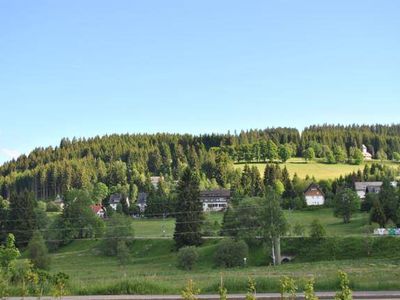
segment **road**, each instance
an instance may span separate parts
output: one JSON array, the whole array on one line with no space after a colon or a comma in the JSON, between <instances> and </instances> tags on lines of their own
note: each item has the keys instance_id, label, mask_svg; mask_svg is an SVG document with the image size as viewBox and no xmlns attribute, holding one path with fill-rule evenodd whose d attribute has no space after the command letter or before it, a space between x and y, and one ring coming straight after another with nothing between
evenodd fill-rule
<instances>
[{"instance_id":1,"label":"road","mask_svg":"<svg viewBox=\"0 0 400 300\"><path fill-rule=\"evenodd\" d=\"M180 295L100 295L96 296L67 296L61 298L64 300L181 300ZM370 291L366 292L353 292L353 299L370 299L368 300L396 299L400 300L400 291L381 291L377 292ZM276 293L261 293L256 295L257 300L280 300L280 294ZM317 292L318 299L333 299L335 294L334 292ZM204 300L219 300L219 295L199 295L197 299ZM228 295L228 299L235 300L241 300L245 299L245 294L232 294ZM8 300L21 300L23 297L9 297ZM42 297L41 300L52 300L57 299L52 297ZM24 300L37 300L37 297L25 297ZM298 299L303 299L303 295L299 293Z\"/></svg>"}]
</instances>

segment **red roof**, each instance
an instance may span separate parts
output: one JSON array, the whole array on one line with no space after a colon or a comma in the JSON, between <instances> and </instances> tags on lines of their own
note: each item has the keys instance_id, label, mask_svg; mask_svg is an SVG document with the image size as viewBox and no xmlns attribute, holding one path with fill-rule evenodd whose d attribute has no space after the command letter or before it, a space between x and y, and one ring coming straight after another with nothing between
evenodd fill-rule
<instances>
[{"instance_id":1,"label":"red roof","mask_svg":"<svg viewBox=\"0 0 400 300\"><path fill-rule=\"evenodd\" d=\"M96 205L91 205L90 207L95 214L96 214L100 211L103 210L103 206L100 204L94 204Z\"/></svg>"}]
</instances>

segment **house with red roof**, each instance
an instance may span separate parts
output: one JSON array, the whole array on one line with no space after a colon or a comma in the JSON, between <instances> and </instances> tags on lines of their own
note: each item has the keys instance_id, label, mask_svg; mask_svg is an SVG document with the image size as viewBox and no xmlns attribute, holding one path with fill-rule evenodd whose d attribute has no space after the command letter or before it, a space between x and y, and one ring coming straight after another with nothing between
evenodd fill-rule
<instances>
[{"instance_id":1,"label":"house with red roof","mask_svg":"<svg viewBox=\"0 0 400 300\"><path fill-rule=\"evenodd\" d=\"M95 213L98 217L103 218L105 217L105 210L103 206L104 205L98 204L94 204L96 205L91 205L90 208L92 209L93 213Z\"/></svg>"}]
</instances>

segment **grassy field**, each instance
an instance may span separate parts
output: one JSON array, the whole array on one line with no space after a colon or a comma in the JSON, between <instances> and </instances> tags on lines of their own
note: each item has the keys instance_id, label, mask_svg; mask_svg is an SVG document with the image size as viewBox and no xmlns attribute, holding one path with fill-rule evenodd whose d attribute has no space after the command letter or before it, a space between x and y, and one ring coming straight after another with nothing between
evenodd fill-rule
<instances>
[{"instance_id":1,"label":"grassy field","mask_svg":"<svg viewBox=\"0 0 400 300\"><path fill-rule=\"evenodd\" d=\"M256 280L258 291L279 291L279 279L285 275L295 277L300 287L311 276L315 277L317 290L333 290L337 288L337 270L344 270L349 274L352 286L355 290L381 290L400 289L400 254L400 240L393 247L389 240L383 245L384 251L378 246L371 258L365 258L364 236L368 223L368 214L357 213L350 224L343 224L339 218L333 217L331 209L324 208L310 211L284 211L288 221L292 226L298 222L307 228L314 218L318 218L325 227L328 235L348 239L338 244L333 237L331 241L317 247L310 241L306 243L297 238L285 238L282 245L282 250L292 254L293 249L301 249L295 262L275 267L269 265L267 250L261 246L250 246L248 266L244 268L224 269L215 267L213 257L219 239L209 239L199 249L199 262L193 271L184 271L176 268L176 254L172 238L174 227L174 219L157 220L143 219L134 219L134 225L137 239L131 249L131 261L122 267L115 257L104 256L101 252L101 240L76 241L56 252L51 254L52 261L51 272L65 272L71 276L69 294L177 294L189 279L193 279L203 293L215 293L222 273L227 288L231 292L245 292L249 275ZM211 222L222 223L223 213L208 213L205 218ZM355 253L355 259L349 259L349 253ZM334 247L337 254L329 255ZM306 249L297 245L304 244Z\"/></svg>"},{"instance_id":2,"label":"grassy field","mask_svg":"<svg viewBox=\"0 0 400 300\"><path fill-rule=\"evenodd\" d=\"M292 228L297 223L305 226L307 232L310 223L315 219L319 219L326 229L328 236L353 236L365 234L366 230L369 228L368 221L368 214L364 213L356 213L350 224L343 224L342 220L333 216L332 210L328 208L323 208L319 209L306 211L285 211L285 215ZM134 222L135 233L137 238L152 238L171 237L173 236L175 220L171 218L167 219L135 219ZM213 225L216 221L220 226L222 223L223 213L206 213L206 220L209 220ZM218 228L213 231L217 235Z\"/></svg>"},{"instance_id":3,"label":"grassy field","mask_svg":"<svg viewBox=\"0 0 400 300\"><path fill-rule=\"evenodd\" d=\"M284 275L295 277L299 282L301 287L306 279L312 276L316 279L316 290L333 290L337 288L337 273L339 269L348 272L353 289L364 290L400 289L400 260L391 258L326 261L307 263L291 263L276 267L254 263L263 253L262 248L251 252L249 259L249 266L245 268L225 269L216 268L213 263L213 254L217 241L207 241L205 245L199 248L199 262L193 271L183 271L176 268L176 252L173 251L174 245L172 240L136 240L131 252L133 261L121 267L115 258L102 256L98 249L99 241L76 241L52 256L52 272L64 271L71 276L70 293L75 294L117 294L132 293L143 294L158 293L165 294L178 293L189 279L193 279L203 293L215 293L222 273L226 286L230 292L245 292L247 280L250 275L257 281L257 291L278 291L279 279Z\"/></svg>"},{"instance_id":4,"label":"grassy field","mask_svg":"<svg viewBox=\"0 0 400 300\"><path fill-rule=\"evenodd\" d=\"M281 167L286 166L288 170L290 175L292 176L296 173L300 178L305 178L308 174L311 178L313 176L317 179L335 179L341 175L345 175L364 168L366 163L370 164L373 162L367 162L360 165L338 164L328 164L320 162L314 161L306 163L303 158L292 158L285 163L280 165ZM253 163L250 165L256 165L259 169L261 174L263 174L265 167L265 163ZM389 161L385 161L384 164L395 167L398 167L399 165L393 162ZM245 164L242 163L234 165L239 168L243 168ZM379 160L374 162L380 162Z\"/></svg>"}]
</instances>

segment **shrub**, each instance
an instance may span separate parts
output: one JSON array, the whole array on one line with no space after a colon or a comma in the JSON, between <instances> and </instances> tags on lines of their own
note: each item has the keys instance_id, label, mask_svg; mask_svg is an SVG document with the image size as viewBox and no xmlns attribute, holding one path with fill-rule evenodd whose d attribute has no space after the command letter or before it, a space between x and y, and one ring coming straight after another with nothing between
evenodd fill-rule
<instances>
[{"instance_id":1,"label":"shrub","mask_svg":"<svg viewBox=\"0 0 400 300\"><path fill-rule=\"evenodd\" d=\"M117 257L121 265L124 265L130 262L130 254L129 249L125 241L121 240L122 241L118 241L117 246Z\"/></svg>"},{"instance_id":2,"label":"shrub","mask_svg":"<svg viewBox=\"0 0 400 300\"><path fill-rule=\"evenodd\" d=\"M300 223L298 223L298 222L294 224L293 229L293 233L296 237L297 236L303 237L305 234L305 226Z\"/></svg>"},{"instance_id":3,"label":"shrub","mask_svg":"<svg viewBox=\"0 0 400 300\"><path fill-rule=\"evenodd\" d=\"M132 244L134 240L134 230L132 220L128 217L118 213L115 213L108 221L106 231L102 246L102 250L105 255L112 256L118 256L118 245L123 246L118 242L124 242L128 249Z\"/></svg>"},{"instance_id":4,"label":"shrub","mask_svg":"<svg viewBox=\"0 0 400 300\"><path fill-rule=\"evenodd\" d=\"M296 295L297 287L294 279L287 276L284 276L280 281L281 288L280 286L281 299L292 299L292 300L296 299Z\"/></svg>"},{"instance_id":5,"label":"shrub","mask_svg":"<svg viewBox=\"0 0 400 300\"><path fill-rule=\"evenodd\" d=\"M46 211L49 212L57 212L61 211L61 207L55 203L53 202L48 202L46 205Z\"/></svg>"},{"instance_id":6,"label":"shrub","mask_svg":"<svg viewBox=\"0 0 400 300\"><path fill-rule=\"evenodd\" d=\"M310 225L310 237L316 239L321 239L325 237L326 235L326 230L318 219L314 219Z\"/></svg>"},{"instance_id":7,"label":"shrub","mask_svg":"<svg viewBox=\"0 0 400 300\"><path fill-rule=\"evenodd\" d=\"M180 249L178 253L177 260L177 267L185 270L192 270L198 259L198 252L195 246L188 246Z\"/></svg>"},{"instance_id":8,"label":"shrub","mask_svg":"<svg viewBox=\"0 0 400 300\"><path fill-rule=\"evenodd\" d=\"M247 244L243 241L235 241L231 239L223 239L218 245L214 258L215 264L219 266L231 268L229 267L235 267L243 265L244 258L248 258L248 248Z\"/></svg>"},{"instance_id":9,"label":"shrub","mask_svg":"<svg viewBox=\"0 0 400 300\"><path fill-rule=\"evenodd\" d=\"M308 280L305 286L304 291L304 299L307 300L318 300L318 298L315 294L314 287L314 278L310 278L312 279Z\"/></svg>"},{"instance_id":10,"label":"shrub","mask_svg":"<svg viewBox=\"0 0 400 300\"><path fill-rule=\"evenodd\" d=\"M48 254L48 250L44 241L43 237L39 231L35 231L33 234L32 238L29 242L28 247L28 256L31 260L34 266L39 269L48 269L50 265L50 258Z\"/></svg>"},{"instance_id":11,"label":"shrub","mask_svg":"<svg viewBox=\"0 0 400 300\"><path fill-rule=\"evenodd\" d=\"M200 290L195 288L195 286L192 280L189 280L187 286L183 289L181 293L182 299L187 300L197 300L197 296L200 292ZM189 248L188 246L187 248Z\"/></svg>"},{"instance_id":12,"label":"shrub","mask_svg":"<svg viewBox=\"0 0 400 300\"><path fill-rule=\"evenodd\" d=\"M245 300L256 300L256 284L252 278L250 276L248 279L247 290L247 291L246 295Z\"/></svg>"},{"instance_id":13,"label":"shrub","mask_svg":"<svg viewBox=\"0 0 400 300\"><path fill-rule=\"evenodd\" d=\"M353 299L352 296L352 292L350 288L349 287L349 281L348 277L346 273L342 271L339 271L340 289L341 290L337 292L334 299L337 300L349 300Z\"/></svg>"}]
</instances>

